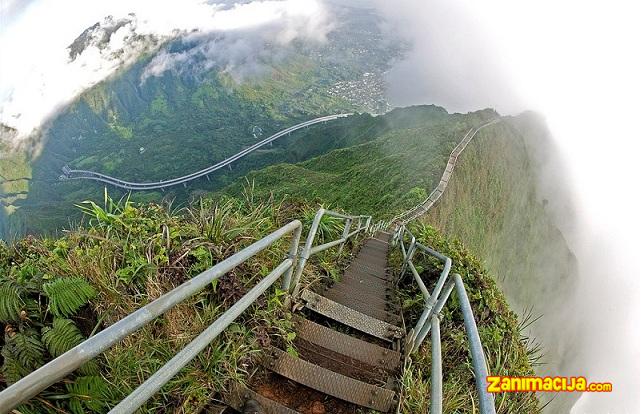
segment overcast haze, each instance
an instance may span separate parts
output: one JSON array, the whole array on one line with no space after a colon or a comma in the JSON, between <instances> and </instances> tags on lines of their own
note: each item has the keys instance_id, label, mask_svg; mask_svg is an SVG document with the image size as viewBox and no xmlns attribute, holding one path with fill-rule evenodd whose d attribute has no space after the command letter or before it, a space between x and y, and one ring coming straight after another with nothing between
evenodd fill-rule
<instances>
[{"instance_id":1,"label":"overcast haze","mask_svg":"<svg viewBox=\"0 0 644 414\"><path fill-rule=\"evenodd\" d=\"M570 321L584 327L574 365L583 366L591 381L613 381L613 394L583 394L572 413L632 413L639 412L641 307L639 251L642 246L642 131L642 49L644 12L640 1L584 2L493 0L484 2L419 0L372 1L387 19L384 29L406 37L413 44L408 56L388 73L390 99L397 105L432 103L444 106L451 111L466 111L492 107L507 115L530 109L540 111L547 120L572 180L578 227L559 217L560 223L579 261L583 288L570 294ZM274 41L286 43L298 38L321 43L334 23L320 0L257 1L238 5L188 0L170 2L113 0L109 1L15 1L0 0L0 122L18 129L21 138L30 134L62 105L139 55L140 49L128 50L117 58L113 52L122 50L129 33L135 32L163 39L196 29L199 33L264 28ZM134 11L137 16L104 51L94 50L71 64L66 48L83 30L110 14L119 19ZM178 56L164 56L153 62L149 74L172 67ZM544 189L557 187L556 174L551 174Z\"/></svg>"},{"instance_id":2,"label":"overcast haze","mask_svg":"<svg viewBox=\"0 0 644 414\"><path fill-rule=\"evenodd\" d=\"M643 85L642 42L644 38L642 2L525 1L521 2L498 0L481 2L408 0L390 2L376 1L380 8L412 41L414 46L407 60L395 66L389 74L390 94L395 103L402 105L430 102L445 106L449 111L471 111L490 105L506 115L529 109L536 110L544 115L568 170L561 173L547 171L548 182L541 183L545 192L569 180L564 176L570 174L576 218L558 217L559 223L580 264L581 288L575 292L561 292L571 298L565 320L582 328L577 350L567 362L569 368L588 376L590 381L614 382L614 391L609 394L582 394L572 413L639 413L640 375L641 292L639 281L642 273L639 261L642 225L642 134L641 130ZM566 326L560 326L561 335L566 333Z\"/></svg>"}]
</instances>

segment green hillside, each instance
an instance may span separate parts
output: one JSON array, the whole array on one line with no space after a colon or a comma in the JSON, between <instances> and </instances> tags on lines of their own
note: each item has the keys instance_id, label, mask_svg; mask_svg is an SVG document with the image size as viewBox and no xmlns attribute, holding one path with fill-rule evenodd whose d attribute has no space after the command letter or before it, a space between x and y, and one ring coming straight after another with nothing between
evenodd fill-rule
<instances>
[{"instance_id":1,"label":"green hillside","mask_svg":"<svg viewBox=\"0 0 644 414\"><path fill-rule=\"evenodd\" d=\"M574 352L574 331L564 334L556 331L558 315L553 314L553 309L565 309L566 296L560 293L570 291L578 279L576 261L555 221L547 199L539 194L539 174L543 173L541 155L554 152L544 122L535 114L528 113L513 117L504 117L502 122L483 129L460 156L454 174L442 198L422 221L434 226L449 239L458 239L483 261L485 268L494 276L514 311L533 320L526 332L543 346L542 366L537 369L542 374L576 375L562 366L568 352ZM486 112L463 115L445 113L426 125L417 125L410 121L407 129L389 122L386 130L371 133L374 139L362 145L334 151L302 163L276 165L248 174L247 179L253 182L258 194L323 202L352 211L364 211L377 217L387 219L424 199L437 184L451 150L469 128L490 117L492 112ZM577 395L558 396L550 405L553 412L570 408ZM428 120L435 107L413 108ZM404 108L380 118L385 119L395 113L401 118L413 109ZM244 180L225 189L230 194L237 194Z\"/></svg>"},{"instance_id":2,"label":"green hillside","mask_svg":"<svg viewBox=\"0 0 644 414\"><path fill-rule=\"evenodd\" d=\"M576 260L561 232L554 222L548 200L539 192L538 185L541 163L534 148L540 147L539 151L551 154L555 152L543 122L536 114L525 113L517 117L508 117L502 122L481 131L459 158L457 167L442 198L423 220L439 229L446 237L458 239L485 263L485 267L495 275L513 309L519 313L529 311L537 319L530 328L530 335L543 345L543 365L536 368L541 375L579 375L567 371L564 362L569 352L574 352L575 333L558 331L560 316L557 309L568 309L566 293L572 291L579 279ZM550 405L549 412L567 412L578 396L573 394L559 395ZM544 396L545 402L553 396Z\"/></svg>"},{"instance_id":3,"label":"green hillside","mask_svg":"<svg viewBox=\"0 0 644 414\"><path fill-rule=\"evenodd\" d=\"M361 211L379 218L389 218L397 213L422 201L437 184L451 151L463 137L469 129L497 115L492 109L468 114L449 114L442 108L434 106L418 106L394 110L384 115L372 118L369 125L360 132L368 141L363 144L334 151L307 161L295 164L280 164L252 172L224 190L230 194L239 194L246 180L253 182L257 194L266 197L272 195L278 198L285 196L318 201L352 211Z\"/></svg>"}]
</instances>

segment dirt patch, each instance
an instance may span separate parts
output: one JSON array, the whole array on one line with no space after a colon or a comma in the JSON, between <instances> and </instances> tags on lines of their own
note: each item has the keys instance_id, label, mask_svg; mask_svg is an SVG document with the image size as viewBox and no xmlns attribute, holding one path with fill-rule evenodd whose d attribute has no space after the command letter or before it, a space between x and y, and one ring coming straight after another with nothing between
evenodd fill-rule
<instances>
[{"instance_id":1,"label":"dirt patch","mask_svg":"<svg viewBox=\"0 0 644 414\"><path fill-rule=\"evenodd\" d=\"M253 380L251 388L263 396L299 412L303 414L348 414L367 413L368 410L332 397L296 383L278 375L271 373L267 373L260 375L256 375Z\"/></svg>"}]
</instances>

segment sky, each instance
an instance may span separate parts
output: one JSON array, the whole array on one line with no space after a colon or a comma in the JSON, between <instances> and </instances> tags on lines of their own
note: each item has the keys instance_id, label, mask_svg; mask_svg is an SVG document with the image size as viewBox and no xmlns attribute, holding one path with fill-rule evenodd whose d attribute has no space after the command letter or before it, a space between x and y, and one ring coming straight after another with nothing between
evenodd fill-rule
<instances>
[{"instance_id":1,"label":"sky","mask_svg":"<svg viewBox=\"0 0 644 414\"><path fill-rule=\"evenodd\" d=\"M585 341L577 356L588 367L591 380L615 382L616 390L610 394L583 394L572 413L637 413L640 393L641 269L638 265L644 227L642 216L642 163L643 62L644 17L643 2L623 0L610 1L500 0L475 1L457 0L363 0L359 3L376 6L387 19L387 28L407 37L413 45L408 57L388 72L389 94L394 104L436 103L452 111L468 111L490 106L507 115L530 109L543 113L567 168L564 174L570 178L577 217L574 224L561 222L565 234L580 262L583 288L571 295L570 317L585 328ZM321 42L334 25L321 0L278 0L220 4L198 1L113 0L109 1L68 0L64 4L51 0L0 0L0 121L18 129L20 139L38 129L49 116L83 90L110 75L121 64L135 58L140 49L114 58L131 32L166 38L180 31L225 31L270 27L274 40L287 43L298 37ZM132 11L137 16L104 51L96 50L71 63L65 49L82 30L109 15L124 17ZM558 186L556 178L547 185Z\"/></svg>"}]
</instances>

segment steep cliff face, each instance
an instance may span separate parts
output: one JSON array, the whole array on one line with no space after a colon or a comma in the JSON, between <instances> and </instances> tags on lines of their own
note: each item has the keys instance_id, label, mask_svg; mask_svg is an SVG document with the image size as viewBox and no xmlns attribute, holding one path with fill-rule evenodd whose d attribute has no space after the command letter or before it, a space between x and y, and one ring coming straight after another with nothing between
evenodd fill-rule
<instances>
[{"instance_id":1,"label":"steep cliff face","mask_svg":"<svg viewBox=\"0 0 644 414\"><path fill-rule=\"evenodd\" d=\"M553 150L544 125L536 115L527 113L516 117L508 117L502 122L482 130L460 156L455 171L443 196L423 220L437 227L449 238L459 238L472 251L484 261L488 270L495 275L513 309L519 314L531 313L537 319L529 328L530 335L543 346L543 365L536 370L542 375L580 375L576 372L565 373L563 363L567 353L574 352L574 331L561 329L565 312L569 312L566 299L577 281L576 260L558 226L553 205L562 203L551 199L540 181L545 172L544 156ZM562 412L571 406L575 398L570 396L559 396L546 408L552 412ZM549 400L552 396L544 396L543 401Z\"/></svg>"}]
</instances>

